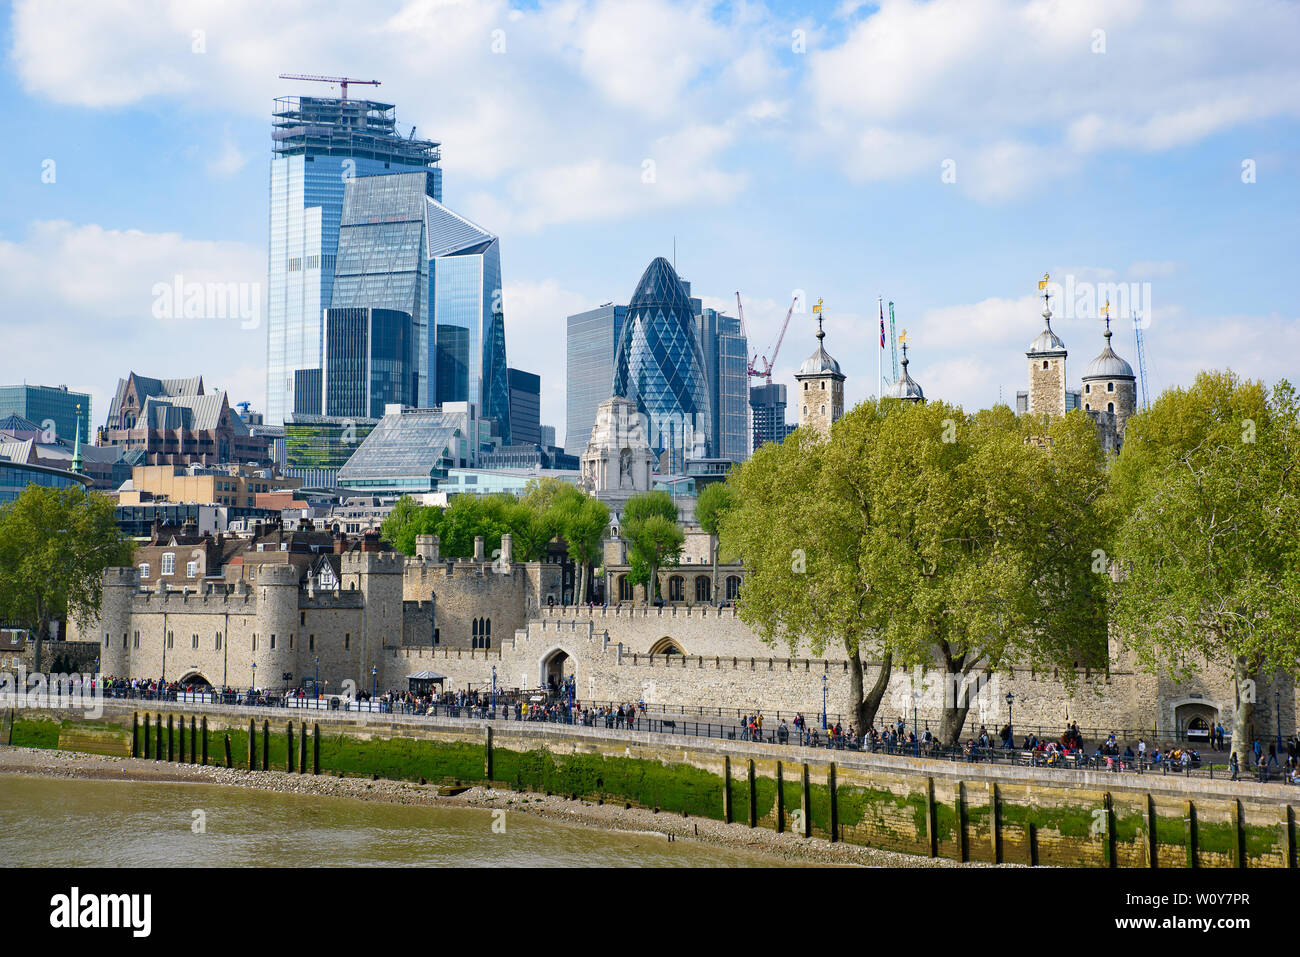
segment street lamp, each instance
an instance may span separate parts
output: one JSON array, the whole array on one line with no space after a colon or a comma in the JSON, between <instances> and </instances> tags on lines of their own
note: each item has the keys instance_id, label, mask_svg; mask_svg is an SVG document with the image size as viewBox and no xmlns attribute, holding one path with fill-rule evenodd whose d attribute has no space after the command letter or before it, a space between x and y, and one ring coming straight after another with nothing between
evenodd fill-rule
<instances>
[{"instance_id":1,"label":"street lamp","mask_svg":"<svg viewBox=\"0 0 1300 957\"><path fill-rule=\"evenodd\" d=\"M491 669L492 685L492 696L491 694L493 716L495 719L496 711L496 666L492 665Z\"/></svg>"},{"instance_id":2,"label":"street lamp","mask_svg":"<svg viewBox=\"0 0 1300 957\"><path fill-rule=\"evenodd\" d=\"M1008 742L1010 748L1014 749L1014 735L1012 713L1014 698L1014 693L1008 692L1005 697L1008 707L1008 733L1009 731Z\"/></svg>"},{"instance_id":3,"label":"street lamp","mask_svg":"<svg viewBox=\"0 0 1300 957\"><path fill-rule=\"evenodd\" d=\"M913 724L914 728L913 732L914 740L914 757L919 757L919 739L918 716L918 707L920 695L919 691L914 690L912 694L913 710Z\"/></svg>"},{"instance_id":4,"label":"street lamp","mask_svg":"<svg viewBox=\"0 0 1300 957\"><path fill-rule=\"evenodd\" d=\"M372 667L372 709L373 707L373 703L377 695L377 667Z\"/></svg>"},{"instance_id":5,"label":"street lamp","mask_svg":"<svg viewBox=\"0 0 1300 957\"><path fill-rule=\"evenodd\" d=\"M1280 760L1283 749L1281 713L1280 706L1280 691L1275 689L1276 721L1276 733L1278 754Z\"/></svg>"},{"instance_id":6,"label":"street lamp","mask_svg":"<svg viewBox=\"0 0 1300 957\"><path fill-rule=\"evenodd\" d=\"M827 697L828 675L824 673L822 677L823 683L823 731L828 730L827 703Z\"/></svg>"},{"instance_id":7,"label":"street lamp","mask_svg":"<svg viewBox=\"0 0 1300 957\"><path fill-rule=\"evenodd\" d=\"M252 664L252 685L250 699L256 691L256 664L255 660Z\"/></svg>"}]
</instances>

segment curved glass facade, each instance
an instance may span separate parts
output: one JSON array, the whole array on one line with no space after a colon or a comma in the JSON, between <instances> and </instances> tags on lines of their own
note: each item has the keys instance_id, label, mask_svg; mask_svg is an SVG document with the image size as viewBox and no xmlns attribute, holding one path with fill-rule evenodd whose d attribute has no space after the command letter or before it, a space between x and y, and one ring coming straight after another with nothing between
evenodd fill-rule
<instances>
[{"instance_id":1,"label":"curved glass facade","mask_svg":"<svg viewBox=\"0 0 1300 957\"><path fill-rule=\"evenodd\" d=\"M613 393L635 401L639 413L645 416L650 448L660 456L660 473L683 473L686 458L700 458L709 456L709 433L712 419L704 357L696 333L695 310L681 281L667 260L659 256L647 267L629 303L615 355Z\"/></svg>"}]
</instances>

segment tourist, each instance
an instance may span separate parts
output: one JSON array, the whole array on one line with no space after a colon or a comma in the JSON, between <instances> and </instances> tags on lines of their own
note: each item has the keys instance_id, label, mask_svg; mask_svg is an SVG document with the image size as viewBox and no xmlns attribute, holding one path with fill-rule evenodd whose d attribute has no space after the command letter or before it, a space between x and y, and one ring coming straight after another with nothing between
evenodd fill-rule
<instances>
[{"instance_id":1,"label":"tourist","mask_svg":"<svg viewBox=\"0 0 1300 957\"><path fill-rule=\"evenodd\" d=\"M1230 779L1233 781L1239 781L1239 763L1236 751L1234 750L1229 759L1228 765L1230 773Z\"/></svg>"}]
</instances>

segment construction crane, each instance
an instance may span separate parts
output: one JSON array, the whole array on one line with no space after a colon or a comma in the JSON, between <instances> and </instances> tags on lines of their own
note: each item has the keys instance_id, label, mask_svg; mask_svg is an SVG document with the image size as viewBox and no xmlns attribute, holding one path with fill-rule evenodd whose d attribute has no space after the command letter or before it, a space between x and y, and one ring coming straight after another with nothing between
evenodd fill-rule
<instances>
[{"instance_id":1,"label":"construction crane","mask_svg":"<svg viewBox=\"0 0 1300 957\"><path fill-rule=\"evenodd\" d=\"M1149 409L1148 386L1148 376L1146 366L1140 315L1134 312L1134 328L1136 355L1137 359L1141 400L1141 407L1143 411Z\"/></svg>"},{"instance_id":2,"label":"construction crane","mask_svg":"<svg viewBox=\"0 0 1300 957\"><path fill-rule=\"evenodd\" d=\"M349 84L380 86L382 81L374 80L362 80L344 77L298 74L280 74L279 79L329 83L341 86L341 99L347 100L347 89Z\"/></svg>"},{"instance_id":3,"label":"construction crane","mask_svg":"<svg viewBox=\"0 0 1300 957\"><path fill-rule=\"evenodd\" d=\"M771 374L795 306L798 302L797 295L792 301L783 321L779 334L771 350L771 358L755 354L749 360L747 366L747 374L752 377L764 377L767 385L772 383ZM748 338L744 321L742 304L739 291L736 292L737 303L742 333Z\"/></svg>"}]
</instances>

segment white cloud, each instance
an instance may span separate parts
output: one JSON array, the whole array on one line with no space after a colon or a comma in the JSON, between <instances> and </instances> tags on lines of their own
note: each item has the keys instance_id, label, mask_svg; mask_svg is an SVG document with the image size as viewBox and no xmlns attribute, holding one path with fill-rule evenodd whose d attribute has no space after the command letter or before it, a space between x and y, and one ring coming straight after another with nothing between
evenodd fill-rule
<instances>
[{"instance_id":1,"label":"white cloud","mask_svg":"<svg viewBox=\"0 0 1300 957\"><path fill-rule=\"evenodd\" d=\"M265 252L245 244L188 239L178 234L109 229L95 224L78 225L63 221L33 222L22 239L0 238L0 282L11 304L0 319L0 336L16 355L23 355L28 381L63 383L92 392L96 418L102 419L117 379L133 369L144 374L169 377L205 374L205 385L230 389L233 401L247 399L261 408L265 397L265 325L245 330L241 318L154 318L155 286L171 286L179 275L185 283L214 284L245 283L262 311L261 291L265 281ZM216 369L223 370L217 382L208 373Z\"/></svg>"},{"instance_id":2,"label":"white cloud","mask_svg":"<svg viewBox=\"0 0 1300 957\"><path fill-rule=\"evenodd\" d=\"M502 301L507 327L507 359L509 366L541 375L541 424L556 426L558 444L563 445L566 420L566 339L563 333L568 316L594 307L597 301L580 293L563 287L552 278L538 282L526 281L505 282L502 292Z\"/></svg>"},{"instance_id":3,"label":"white cloud","mask_svg":"<svg viewBox=\"0 0 1300 957\"><path fill-rule=\"evenodd\" d=\"M1001 0L884 0L877 12L856 20L844 38L809 56L808 90L813 106L812 127L837 138L828 144L850 175L868 178L873 170L889 178L935 169L945 157L957 161L959 188L980 201L1000 203L1079 169L1084 156L1102 150L1169 150L1263 118L1300 115L1300 67L1295 59L1294 38L1300 31L1300 7L1257 0L1234 3L1163 4L1121 0L1100 0L1087 4ZM883 156L873 164L863 152Z\"/></svg>"}]
</instances>

